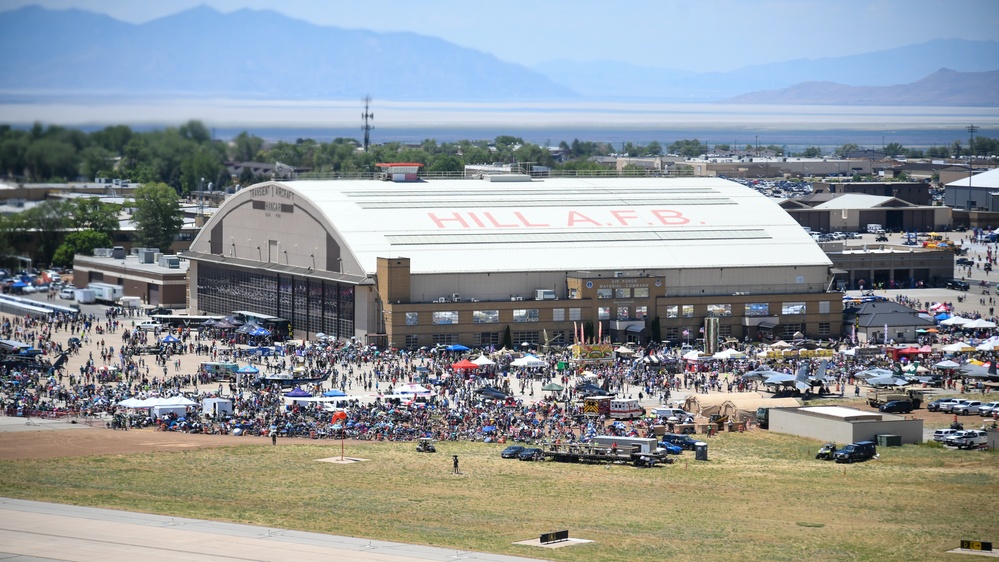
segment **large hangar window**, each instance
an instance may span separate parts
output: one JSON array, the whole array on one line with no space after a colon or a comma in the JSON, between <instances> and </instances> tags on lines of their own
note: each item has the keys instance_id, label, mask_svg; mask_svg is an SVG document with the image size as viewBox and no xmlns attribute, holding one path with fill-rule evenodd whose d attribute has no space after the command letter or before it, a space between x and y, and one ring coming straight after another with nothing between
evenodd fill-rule
<instances>
[{"instance_id":1,"label":"large hangar window","mask_svg":"<svg viewBox=\"0 0 999 562\"><path fill-rule=\"evenodd\" d=\"M354 335L354 286L320 280L282 276L275 273L234 268L208 263L201 263L198 270L198 299L200 308L207 313L227 315L237 310L250 310L259 313L291 320L293 329L315 333L322 332L335 337L350 337Z\"/></svg>"}]
</instances>

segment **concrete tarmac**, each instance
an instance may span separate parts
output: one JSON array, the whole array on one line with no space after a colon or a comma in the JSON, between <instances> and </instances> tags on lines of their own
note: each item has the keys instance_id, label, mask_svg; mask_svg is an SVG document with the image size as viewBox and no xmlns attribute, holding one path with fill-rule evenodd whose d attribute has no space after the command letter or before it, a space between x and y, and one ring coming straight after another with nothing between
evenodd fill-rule
<instances>
[{"instance_id":1,"label":"concrete tarmac","mask_svg":"<svg viewBox=\"0 0 999 562\"><path fill-rule=\"evenodd\" d=\"M0 497L0 562L52 561L97 562L169 561L202 562L227 560L238 561L311 562L348 561L403 562L430 561L448 562L459 560L490 562L526 562L534 559L474 552L271 528L21 500Z\"/></svg>"}]
</instances>

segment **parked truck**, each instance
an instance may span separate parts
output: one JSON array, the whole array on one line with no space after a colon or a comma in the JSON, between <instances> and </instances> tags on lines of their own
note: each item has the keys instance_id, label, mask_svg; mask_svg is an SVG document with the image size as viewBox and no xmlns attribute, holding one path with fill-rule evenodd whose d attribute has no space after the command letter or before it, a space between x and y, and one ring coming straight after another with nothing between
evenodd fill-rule
<instances>
[{"instance_id":1,"label":"parked truck","mask_svg":"<svg viewBox=\"0 0 999 562\"><path fill-rule=\"evenodd\" d=\"M91 282L87 288L93 291L95 301L110 304L115 304L124 295L123 290L123 286L105 283L95 282Z\"/></svg>"},{"instance_id":2,"label":"parked truck","mask_svg":"<svg viewBox=\"0 0 999 562\"><path fill-rule=\"evenodd\" d=\"M94 291L88 288L83 288L81 289L76 289L73 291L74 295L73 296L75 300L79 303L84 304L91 304L95 302L95 296Z\"/></svg>"},{"instance_id":3,"label":"parked truck","mask_svg":"<svg viewBox=\"0 0 999 562\"><path fill-rule=\"evenodd\" d=\"M924 399L924 395L923 391L914 389L904 390L870 390L867 396L869 405L876 409L890 401L911 401L914 409L919 409Z\"/></svg>"},{"instance_id":4,"label":"parked truck","mask_svg":"<svg viewBox=\"0 0 999 562\"><path fill-rule=\"evenodd\" d=\"M758 407L756 414L757 422L758 426L762 429L768 429L769 425L769 408L765 407Z\"/></svg>"}]
</instances>

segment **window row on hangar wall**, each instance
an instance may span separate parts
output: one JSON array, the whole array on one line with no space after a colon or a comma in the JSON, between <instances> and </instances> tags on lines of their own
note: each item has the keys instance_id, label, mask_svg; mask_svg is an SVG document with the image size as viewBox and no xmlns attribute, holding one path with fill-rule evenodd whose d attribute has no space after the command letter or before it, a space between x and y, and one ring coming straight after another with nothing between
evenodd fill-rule
<instances>
[{"instance_id":1,"label":"window row on hangar wall","mask_svg":"<svg viewBox=\"0 0 999 562\"><path fill-rule=\"evenodd\" d=\"M583 318L583 307L563 308L517 308L510 310L493 309L410 311L404 313L405 326L433 325L482 324L583 321L591 318ZM739 317L802 316L811 313L832 314L832 301L819 301L811 303L803 301L783 301L779 303L759 302L736 305L729 303L711 303L704 305L682 304L669 304L661 307L660 318L664 320L703 317ZM597 306L597 320L642 320L648 317L648 305L625 305ZM810 304L814 307L811 311Z\"/></svg>"},{"instance_id":2,"label":"window row on hangar wall","mask_svg":"<svg viewBox=\"0 0 999 562\"><path fill-rule=\"evenodd\" d=\"M406 334L401 337L397 334L389 344L395 346L403 345L410 350L426 345L449 345L462 343L477 347L500 347L503 335L500 331L438 332L428 334ZM718 337L758 337L763 336L790 339L799 332L818 337L837 337L839 334L833 332L834 327L838 329L840 325L829 322L820 322L812 324L789 322L773 328L759 329L754 334L748 326L725 324L719 326ZM566 330L511 330L511 339L516 346L525 343L532 345L544 343L544 336L548 337L547 343L559 345L571 344ZM662 328L661 337L668 341L692 340L701 336L700 327L692 324L684 326L667 326ZM626 333L627 340L641 343L648 339L648 335Z\"/></svg>"},{"instance_id":3,"label":"window row on hangar wall","mask_svg":"<svg viewBox=\"0 0 999 562\"><path fill-rule=\"evenodd\" d=\"M249 310L291 320L293 329L316 333L321 332L338 337L354 336L355 304L355 287L351 284L222 266L203 262L198 269L198 308L210 314L229 314L236 310Z\"/></svg>"}]
</instances>

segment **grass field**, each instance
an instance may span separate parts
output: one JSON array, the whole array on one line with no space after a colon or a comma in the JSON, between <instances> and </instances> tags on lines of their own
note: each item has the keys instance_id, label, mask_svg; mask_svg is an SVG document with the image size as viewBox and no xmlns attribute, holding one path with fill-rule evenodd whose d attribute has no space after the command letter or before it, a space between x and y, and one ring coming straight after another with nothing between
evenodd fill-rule
<instances>
[{"instance_id":1,"label":"grass field","mask_svg":"<svg viewBox=\"0 0 999 562\"><path fill-rule=\"evenodd\" d=\"M938 560L962 539L999 540L995 501L999 494L999 455L993 452L947 450L935 444L880 449L881 459L847 466L813 460L819 442L759 430L741 434L722 434L709 439L709 462L697 462L687 452L673 465L649 469L618 466L533 463L499 459L500 444L440 443L436 454L416 454L413 442L349 445L347 455L370 460L345 466L315 461L332 455L333 449L312 444L277 447L262 444L178 452L0 462L1 496L209 519L569 561L678 559L689 560ZM511 543L563 528L594 543L545 551ZM460 455L462 475L451 475L451 454Z\"/></svg>"}]
</instances>

